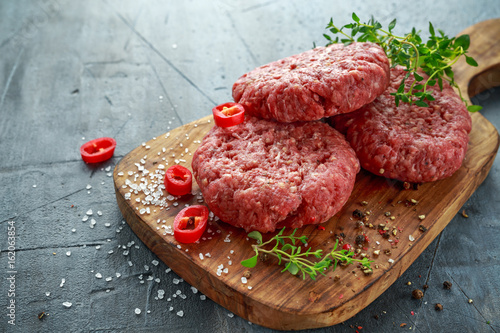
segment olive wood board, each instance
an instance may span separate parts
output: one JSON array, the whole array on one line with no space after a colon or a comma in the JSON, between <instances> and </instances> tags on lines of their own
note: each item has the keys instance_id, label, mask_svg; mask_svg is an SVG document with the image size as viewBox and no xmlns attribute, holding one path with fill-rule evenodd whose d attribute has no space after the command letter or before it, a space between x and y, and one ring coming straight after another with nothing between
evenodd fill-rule
<instances>
[{"instance_id":1,"label":"olive wood board","mask_svg":"<svg viewBox=\"0 0 500 333\"><path fill-rule=\"evenodd\" d=\"M337 235L345 234L344 242L355 244L355 236L364 233L370 240L359 249L372 260L373 273L366 276L356 264L329 270L315 280L280 272L283 268L273 259L258 262L257 266L249 269L239 263L255 254L251 247L256 241L248 238L244 230L233 227L214 218L210 222L201 240L192 244L179 244L171 234L165 232L173 223L175 215L187 204L203 204L198 185L193 181L193 194L173 199L164 190L161 199L168 203L168 208L148 203L157 189L136 192L131 188L147 181L149 186L162 183L162 172L169 166L178 163L191 169L192 154L213 124L212 116L208 116L160 135L134 149L117 164L113 174L118 206L133 231L161 260L187 282L230 311L256 324L279 330L297 330L331 326L351 318L383 293L415 260L460 210L462 206L487 176L496 155L499 144L499 136L494 126L479 113L473 113L469 147L462 167L450 178L405 189L402 183L376 176L363 170L358 174L352 195L341 211L322 225L325 229L309 226L298 229L296 235L307 235L309 247L326 251L333 249ZM478 61L479 67L466 67L462 61L454 66L456 78L467 98L472 95L468 83L474 81L474 94L498 84L498 80L490 80L500 65L499 54L500 19L482 22L465 30L471 37L470 55ZM353 215L354 210L370 213L360 229ZM385 224L391 236L387 240L378 230L379 224ZM244 284L241 278L247 272L251 273ZM264 234L265 241L276 233Z\"/></svg>"}]
</instances>

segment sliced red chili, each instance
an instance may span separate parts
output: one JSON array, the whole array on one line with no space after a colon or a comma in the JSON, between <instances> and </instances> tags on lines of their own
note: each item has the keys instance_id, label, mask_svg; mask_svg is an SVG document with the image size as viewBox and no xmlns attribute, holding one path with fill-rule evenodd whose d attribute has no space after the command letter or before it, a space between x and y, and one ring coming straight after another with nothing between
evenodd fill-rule
<instances>
[{"instance_id":1,"label":"sliced red chili","mask_svg":"<svg viewBox=\"0 0 500 333\"><path fill-rule=\"evenodd\" d=\"M113 156L116 146L116 142L113 138L107 137L102 137L90 141L84 144L80 147L80 151L82 159L87 163L97 163L105 161L109 159Z\"/></svg>"},{"instance_id":2,"label":"sliced red chili","mask_svg":"<svg viewBox=\"0 0 500 333\"><path fill-rule=\"evenodd\" d=\"M242 123L244 120L244 115L245 111L244 107L240 104L232 102L228 102L217 106L212 109L214 120L216 125L220 127L230 127Z\"/></svg>"},{"instance_id":3,"label":"sliced red chili","mask_svg":"<svg viewBox=\"0 0 500 333\"><path fill-rule=\"evenodd\" d=\"M167 169L164 182L167 191L172 195L181 196L186 194L191 193L192 187L192 174L190 170L180 165L174 165Z\"/></svg>"},{"instance_id":4,"label":"sliced red chili","mask_svg":"<svg viewBox=\"0 0 500 333\"><path fill-rule=\"evenodd\" d=\"M189 206L180 211L175 217L173 225L175 239L179 242L184 243L194 243L200 239L206 229L209 212L207 207L203 205L192 205L194 206Z\"/></svg>"}]
</instances>

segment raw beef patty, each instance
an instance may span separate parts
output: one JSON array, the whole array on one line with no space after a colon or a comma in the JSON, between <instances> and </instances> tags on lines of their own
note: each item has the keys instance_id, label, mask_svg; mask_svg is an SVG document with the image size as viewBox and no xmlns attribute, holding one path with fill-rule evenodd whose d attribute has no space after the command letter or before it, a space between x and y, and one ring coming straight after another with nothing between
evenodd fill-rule
<instances>
[{"instance_id":1,"label":"raw beef patty","mask_svg":"<svg viewBox=\"0 0 500 333\"><path fill-rule=\"evenodd\" d=\"M285 226L296 228L308 224L317 224L326 221L340 210L352 192L356 175L360 168L354 152L342 134L323 122L283 123L259 119L249 116L242 124L227 128L214 127L206 136L194 154L192 165L194 176L211 211L223 221L232 225L243 228L247 231L256 230L263 232L270 232Z\"/></svg>"},{"instance_id":2,"label":"raw beef patty","mask_svg":"<svg viewBox=\"0 0 500 333\"><path fill-rule=\"evenodd\" d=\"M400 103L399 108L395 106L394 97L389 94L396 91L405 73L403 67L398 67L391 69L391 85L385 92L372 103L352 113L338 116L331 118L334 127L346 134L348 140L356 152L362 167L375 174L398 180L417 183L434 181L448 177L460 168L466 152L471 128L471 118L464 104L460 98L448 84L444 82L442 92L437 85L430 87L435 101L428 102L429 107L419 107L405 103ZM406 82L406 90L410 86L414 79L412 75Z\"/></svg>"},{"instance_id":3,"label":"raw beef patty","mask_svg":"<svg viewBox=\"0 0 500 333\"><path fill-rule=\"evenodd\" d=\"M356 110L362 106L371 102L386 89L389 83L389 61L381 47L373 43L353 43L347 47L342 44L334 44L327 47L320 47L259 67L240 77L233 85L233 97L235 101L245 106L247 113L265 119L274 119L281 122L308 121Z\"/></svg>"}]
</instances>

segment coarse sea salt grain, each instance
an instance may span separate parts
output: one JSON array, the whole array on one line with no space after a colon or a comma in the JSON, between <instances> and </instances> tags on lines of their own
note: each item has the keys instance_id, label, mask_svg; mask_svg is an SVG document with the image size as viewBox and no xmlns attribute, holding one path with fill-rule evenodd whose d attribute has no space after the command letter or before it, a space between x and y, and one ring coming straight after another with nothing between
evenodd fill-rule
<instances>
[{"instance_id":1,"label":"coarse sea salt grain","mask_svg":"<svg viewBox=\"0 0 500 333\"><path fill-rule=\"evenodd\" d=\"M180 312L179 310L176 314L180 317L183 317L184 313L181 309Z\"/></svg>"},{"instance_id":2,"label":"coarse sea salt grain","mask_svg":"<svg viewBox=\"0 0 500 333\"><path fill-rule=\"evenodd\" d=\"M101 279L102 278L102 274L100 273L96 273L95 276L96 278Z\"/></svg>"},{"instance_id":3,"label":"coarse sea salt grain","mask_svg":"<svg viewBox=\"0 0 500 333\"><path fill-rule=\"evenodd\" d=\"M135 314L139 315L141 312L142 311L138 308L137 308L134 310Z\"/></svg>"},{"instance_id":4,"label":"coarse sea salt grain","mask_svg":"<svg viewBox=\"0 0 500 333\"><path fill-rule=\"evenodd\" d=\"M67 308L70 308L72 305L72 303L70 302L64 302L61 304Z\"/></svg>"},{"instance_id":5,"label":"coarse sea salt grain","mask_svg":"<svg viewBox=\"0 0 500 333\"><path fill-rule=\"evenodd\" d=\"M60 287L63 287L66 281L64 278L61 280Z\"/></svg>"}]
</instances>

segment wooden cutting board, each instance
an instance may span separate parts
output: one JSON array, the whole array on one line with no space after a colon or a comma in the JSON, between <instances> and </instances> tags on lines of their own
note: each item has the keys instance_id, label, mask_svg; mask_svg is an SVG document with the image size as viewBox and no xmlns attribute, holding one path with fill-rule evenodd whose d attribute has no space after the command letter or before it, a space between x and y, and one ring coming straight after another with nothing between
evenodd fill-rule
<instances>
[{"instance_id":1,"label":"wooden cutting board","mask_svg":"<svg viewBox=\"0 0 500 333\"><path fill-rule=\"evenodd\" d=\"M258 263L255 268L248 269L239 264L254 254L251 247L255 240L248 239L245 232L222 222L212 219L200 243L186 245L177 243L170 231L175 214L187 204L204 204L198 186L194 183L192 195L178 199L158 192L158 184L162 183L164 169L176 163L190 168L192 156L200 141L213 125L212 117L208 116L156 137L133 150L120 161L113 172L118 205L129 226L153 252L187 282L230 311L256 324L279 330L296 330L330 326L345 321L360 311L387 289L413 262L459 211L463 205L488 174L497 152L499 141L497 130L478 112L472 116L473 123L469 148L463 165L451 178L422 185L415 189L404 189L401 183L379 177L363 171L358 174L355 187L350 199L340 212L323 225L325 231L311 225L298 230L297 235L307 235L309 247L326 251L333 247L337 235L344 233L346 242L353 244L356 236L364 232L371 241L360 251L372 259L373 274L365 275L357 265L339 267L314 281L293 276L287 272L281 273L282 267L272 260ZM465 30L471 37L470 55L481 65L475 69L458 62L455 67L456 78L467 96L499 84L500 52L500 19L481 22ZM357 209L369 214L365 226L359 229L352 214ZM385 224L391 236L387 239L380 235L379 224ZM243 284L241 277L248 271L252 276Z\"/></svg>"}]
</instances>

